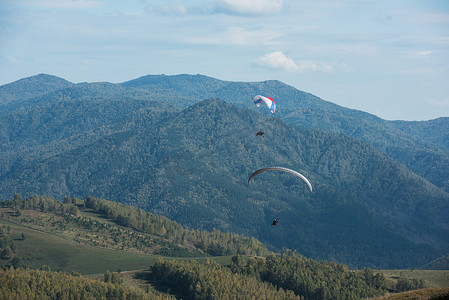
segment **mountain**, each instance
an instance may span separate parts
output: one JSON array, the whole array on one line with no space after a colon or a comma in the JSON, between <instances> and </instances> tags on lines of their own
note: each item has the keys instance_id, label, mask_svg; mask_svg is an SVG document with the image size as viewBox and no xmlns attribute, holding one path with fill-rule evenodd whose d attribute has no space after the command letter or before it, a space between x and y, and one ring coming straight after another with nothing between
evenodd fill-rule
<instances>
[{"instance_id":1,"label":"mountain","mask_svg":"<svg viewBox=\"0 0 449 300\"><path fill-rule=\"evenodd\" d=\"M176 111L176 107L165 102L154 101L154 97L150 92L133 91L108 83L84 83L61 88L63 89L41 94L37 91L32 92L35 80L42 79L41 86L48 86L45 76L37 76L11 84L19 87L20 92L26 88L27 84L30 84L30 93L39 95L25 100L19 100L0 107L3 122L0 123L0 170L0 176L14 168L20 168L23 163L51 156L61 152L96 140L102 136L122 129L123 125L120 120L141 109L151 110L151 114L155 117L166 112Z\"/></svg>"},{"instance_id":2,"label":"mountain","mask_svg":"<svg viewBox=\"0 0 449 300\"><path fill-rule=\"evenodd\" d=\"M274 98L277 104L277 117L303 128L318 129L340 133L365 141L409 168L416 173L449 192L449 135L449 118L441 118L434 120L419 122L393 121L387 121L365 112L346 108L321 99L308 93L300 91L279 81L270 81L249 83L222 81L202 75L177 75L173 76L157 75L149 75L121 84L124 86L157 92L163 95L169 95L178 97L177 104L187 106L206 98L216 97L239 106L253 109L252 98L257 94L269 95Z\"/></svg>"},{"instance_id":3,"label":"mountain","mask_svg":"<svg viewBox=\"0 0 449 300\"><path fill-rule=\"evenodd\" d=\"M6 166L0 174L0 196L7 199L18 193L25 195L38 193L62 198L65 194L75 197L95 196L134 205L169 217L191 228L208 229L215 228L258 238L275 250L287 247L313 258L340 261L352 266L399 267L419 266L446 253L448 248L447 230L448 194L365 142L338 133L308 129L290 124L278 117L256 112L252 109L242 108L219 99L208 99L188 106L189 96L178 96L172 91L146 91L131 86L103 84L82 84L36 97L33 106L13 109L5 117L11 123L1 130L6 145L2 153L2 165ZM315 190L310 194L303 182L286 174L263 173L247 184L248 175L257 168L278 165L296 169L309 178ZM280 217L280 225L274 228L269 225L274 217ZM254 135L261 127L266 131L265 139ZM278 82L269 82L259 86L276 86ZM215 81L206 77L208 84L213 87ZM27 123L32 116L37 122ZM198 85L205 82L200 75ZM243 88L246 83L235 83ZM193 89L191 99L196 97ZM91 95L106 95L96 98Z\"/></svg>"},{"instance_id":4,"label":"mountain","mask_svg":"<svg viewBox=\"0 0 449 300\"><path fill-rule=\"evenodd\" d=\"M224 81L201 75L148 75L116 85L105 83L81 84L75 85L57 77L41 74L2 86L0 90L0 115L43 101L60 101L64 97L79 99L84 94L84 99L113 98L127 99L158 100L166 102L175 107L183 108L208 98L219 98L242 107L255 109L251 101L255 94L265 94L274 97L278 104L277 117L303 128L320 129L344 134L367 142L439 187L449 192L449 142L449 118L441 118L434 120L417 122L403 121L387 121L361 111L345 108L296 89L278 81L252 82L254 83ZM65 91L52 95L45 95L44 90L48 93L59 89L63 87L76 87L75 91ZM13 97L11 91L16 91L18 99L25 98L25 100L8 101L2 100ZM62 82L55 86L54 82ZM6 102L10 105L1 105ZM36 96L30 99L30 95Z\"/></svg>"},{"instance_id":5,"label":"mountain","mask_svg":"<svg viewBox=\"0 0 449 300\"><path fill-rule=\"evenodd\" d=\"M13 103L19 101L17 100L25 101L28 99L53 91L59 90L64 88L73 86L74 84L64 79L55 76L44 74L40 74L38 75L26 78L7 84L0 86L0 108L2 104L3 105Z\"/></svg>"},{"instance_id":6,"label":"mountain","mask_svg":"<svg viewBox=\"0 0 449 300\"><path fill-rule=\"evenodd\" d=\"M449 118L445 118L441 117L443 118L439 118L427 121L399 121L391 122L394 126L402 131L412 134L417 137L421 139L426 139L440 148L444 150L449 150Z\"/></svg>"}]
</instances>

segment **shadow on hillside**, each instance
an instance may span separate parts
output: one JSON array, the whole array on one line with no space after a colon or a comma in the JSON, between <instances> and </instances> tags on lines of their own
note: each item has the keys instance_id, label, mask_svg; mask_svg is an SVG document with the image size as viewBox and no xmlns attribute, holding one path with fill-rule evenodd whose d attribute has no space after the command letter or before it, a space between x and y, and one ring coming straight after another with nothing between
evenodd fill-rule
<instances>
[{"instance_id":1,"label":"shadow on hillside","mask_svg":"<svg viewBox=\"0 0 449 300\"><path fill-rule=\"evenodd\" d=\"M178 289L176 283L174 282L170 284L164 281L158 279L157 273L156 275L150 270L146 270L141 272L136 273L134 277L135 279L143 281L147 284L151 286L157 291L161 293L170 295L176 297L176 299L186 299L184 300L194 299L190 295L186 294L182 291Z\"/></svg>"}]
</instances>

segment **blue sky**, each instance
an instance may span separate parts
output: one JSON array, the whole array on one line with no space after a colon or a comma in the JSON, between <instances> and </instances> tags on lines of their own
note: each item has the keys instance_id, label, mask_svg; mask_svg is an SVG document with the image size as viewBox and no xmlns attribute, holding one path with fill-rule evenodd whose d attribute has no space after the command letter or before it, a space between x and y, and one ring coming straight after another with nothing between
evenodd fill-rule
<instances>
[{"instance_id":1,"label":"blue sky","mask_svg":"<svg viewBox=\"0 0 449 300\"><path fill-rule=\"evenodd\" d=\"M228 81L248 81L279 80L328 101L347 107L366 111L385 119L422 120L449 116L449 0L350 0L346 1L294 0L129 0L125 1L99 0L0 0L0 85L41 73L52 74L76 83L103 81L118 83L149 74L201 74Z\"/></svg>"}]
</instances>

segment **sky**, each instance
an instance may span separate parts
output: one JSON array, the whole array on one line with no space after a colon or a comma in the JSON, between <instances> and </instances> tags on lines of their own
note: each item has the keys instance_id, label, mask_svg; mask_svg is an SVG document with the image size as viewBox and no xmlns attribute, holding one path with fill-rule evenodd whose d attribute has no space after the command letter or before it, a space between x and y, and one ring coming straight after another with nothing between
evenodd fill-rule
<instances>
[{"instance_id":1,"label":"sky","mask_svg":"<svg viewBox=\"0 0 449 300\"><path fill-rule=\"evenodd\" d=\"M0 0L0 85L42 73L58 76L75 83L104 81L118 83L151 74L201 74L222 80L251 82L277 80L341 106L364 111L388 120L427 120L439 117L449 117L449 0L192 0Z\"/></svg>"}]
</instances>

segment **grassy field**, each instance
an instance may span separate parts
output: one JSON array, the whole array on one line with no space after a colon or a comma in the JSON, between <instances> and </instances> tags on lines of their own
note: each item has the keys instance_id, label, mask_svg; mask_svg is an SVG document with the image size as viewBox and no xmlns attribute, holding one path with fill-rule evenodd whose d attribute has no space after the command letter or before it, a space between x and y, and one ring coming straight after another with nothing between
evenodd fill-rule
<instances>
[{"instance_id":1,"label":"grassy field","mask_svg":"<svg viewBox=\"0 0 449 300\"><path fill-rule=\"evenodd\" d=\"M31 268L40 268L44 265L50 267L51 270L69 272L75 271L84 274L99 273L109 271L142 269L150 266L157 260L157 256L151 255L136 254L79 244L71 240L66 239L58 235L32 229L0 219L0 223L11 227L18 255L24 260L24 264ZM19 239L23 232L26 238L23 240Z\"/></svg>"},{"instance_id":2,"label":"grassy field","mask_svg":"<svg viewBox=\"0 0 449 300\"><path fill-rule=\"evenodd\" d=\"M396 283L399 277L403 277L411 279L423 280L426 287L430 288L449 287L449 270L418 270L381 270L387 280L390 280Z\"/></svg>"},{"instance_id":3,"label":"grassy field","mask_svg":"<svg viewBox=\"0 0 449 300\"><path fill-rule=\"evenodd\" d=\"M109 271L113 272L146 269L153 265L160 256L154 255L148 255L109 249L76 243L75 241L68 239L61 235L57 234L29 228L0 218L0 224L10 226L12 230L12 237L15 241L17 254L22 257L24 265L34 269L38 269L45 265L54 271L59 271L70 272L74 271L84 274L95 274L102 273ZM218 257L213 259L221 263L229 263L232 257ZM24 241L21 238L23 233L25 237ZM203 260L206 258L197 258Z\"/></svg>"},{"instance_id":4,"label":"grassy field","mask_svg":"<svg viewBox=\"0 0 449 300\"><path fill-rule=\"evenodd\" d=\"M401 293L386 295L382 297L373 298L370 300L414 300L419 299L417 300L438 299L449 299L449 287L444 288L430 288L411 291Z\"/></svg>"},{"instance_id":5,"label":"grassy field","mask_svg":"<svg viewBox=\"0 0 449 300\"><path fill-rule=\"evenodd\" d=\"M78 243L73 240L73 232L65 233L68 231L56 231L46 226L31 228L26 223L26 226L18 223L13 219L0 218L0 224L10 226L12 230L12 236L15 240L17 254L24 260L24 264L31 268L41 268L44 264L52 269L50 270L69 272L74 271L84 274L99 274L108 271L126 271L148 269L161 256L109 249L102 247ZM426 287L430 288L445 287L449 287L449 271L439 270L381 270L386 279L395 283L400 276L412 279L423 280ZM230 264L231 256L226 257L215 257L213 259L222 264ZM24 241L21 238L23 233L25 237ZM201 261L207 258L196 258Z\"/></svg>"}]
</instances>

